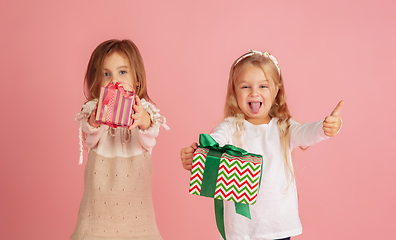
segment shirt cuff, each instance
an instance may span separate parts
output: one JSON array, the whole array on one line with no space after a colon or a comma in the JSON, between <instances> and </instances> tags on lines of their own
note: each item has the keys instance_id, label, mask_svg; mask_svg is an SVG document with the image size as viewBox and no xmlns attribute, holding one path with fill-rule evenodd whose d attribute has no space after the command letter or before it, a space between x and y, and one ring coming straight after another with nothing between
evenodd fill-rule
<instances>
[{"instance_id":1,"label":"shirt cuff","mask_svg":"<svg viewBox=\"0 0 396 240\"><path fill-rule=\"evenodd\" d=\"M161 125L167 130L171 129L166 125L166 118L160 115L159 112L160 110L154 107L154 105L146 101L144 100L146 99L141 99L142 104L147 113L150 115L151 122L150 126L146 129L143 130L137 127L137 128L140 133L147 134L154 133L158 131Z\"/></svg>"}]
</instances>

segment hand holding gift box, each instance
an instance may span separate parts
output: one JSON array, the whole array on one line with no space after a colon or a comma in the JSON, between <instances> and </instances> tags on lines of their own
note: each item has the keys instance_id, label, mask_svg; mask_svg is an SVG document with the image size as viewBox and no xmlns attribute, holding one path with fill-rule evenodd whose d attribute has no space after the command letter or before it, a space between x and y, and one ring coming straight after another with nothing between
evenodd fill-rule
<instances>
[{"instance_id":1,"label":"hand holding gift box","mask_svg":"<svg viewBox=\"0 0 396 240\"><path fill-rule=\"evenodd\" d=\"M133 106L136 102L136 96L134 91L126 91L118 82L114 84L110 83L105 87L101 87L100 94L97 108L96 117L96 121L110 126L111 127L115 128L119 126L124 127L128 127L133 124L133 120L130 115L135 113L134 112Z\"/></svg>"},{"instance_id":2,"label":"hand holding gift box","mask_svg":"<svg viewBox=\"0 0 396 240\"><path fill-rule=\"evenodd\" d=\"M262 168L262 156L250 153L240 148L230 145L226 145L222 148L209 134L201 134L199 140L200 144L194 153L192 165L189 194L191 194L215 198L215 208L216 220L219 231L225 240L223 212L223 204L222 200L235 201L236 212L250 219L250 212L248 204L252 205L256 203L260 184Z\"/></svg>"}]
</instances>

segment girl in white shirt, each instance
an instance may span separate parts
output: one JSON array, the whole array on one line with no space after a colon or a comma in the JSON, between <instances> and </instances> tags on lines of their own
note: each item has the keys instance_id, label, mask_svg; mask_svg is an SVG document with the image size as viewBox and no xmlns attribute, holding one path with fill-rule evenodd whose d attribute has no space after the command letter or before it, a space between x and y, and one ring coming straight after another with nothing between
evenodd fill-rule
<instances>
[{"instance_id":1,"label":"girl in white shirt","mask_svg":"<svg viewBox=\"0 0 396 240\"><path fill-rule=\"evenodd\" d=\"M70 239L77 240L87 239L91 240L116 239L135 239L158 240L162 239L156 224L151 191L151 177L152 171L151 152L155 144L160 125L168 129L165 123L165 118L158 114L159 110L149 103L150 99L147 92L145 71L142 58L136 45L131 40L118 40L112 39L102 43L92 52L85 78L85 84L88 102L83 105L82 110L75 119L80 122L86 144L88 148L88 158L84 178L85 186L75 230ZM136 105L132 106L136 112L130 116L134 121L130 127L121 127L113 128L95 121L96 107L101 87L107 86L110 82L114 84L118 82L128 83L121 85L127 90L131 90L130 84L136 91Z\"/></svg>"},{"instance_id":2,"label":"girl in white shirt","mask_svg":"<svg viewBox=\"0 0 396 240\"><path fill-rule=\"evenodd\" d=\"M293 121L287 105L282 75L277 60L267 52L262 52L250 50L235 61L231 67L224 110L225 120L217 126L211 136L221 146L229 144L244 148L247 152L263 155L263 170L261 184L256 204L250 206L251 220L235 212L235 205L231 202L224 201L224 214L225 234L228 240L242 240L286 239L303 233L298 212L298 200L291 156L291 151L296 147L306 147L330 137L334 137L338 132L341 126L340 112L344 102L339 102L333 112L322 121L303 124ZM193 142L192 146L181 149L181 158L183 166L186 170L191 170L192 160L197 144Z\"/></svg>"}]
</instances>

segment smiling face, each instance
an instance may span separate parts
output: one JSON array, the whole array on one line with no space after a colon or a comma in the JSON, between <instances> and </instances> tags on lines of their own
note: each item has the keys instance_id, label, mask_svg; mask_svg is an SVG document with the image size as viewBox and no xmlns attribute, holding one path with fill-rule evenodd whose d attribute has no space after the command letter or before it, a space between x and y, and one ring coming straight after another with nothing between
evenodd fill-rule
<instances>
[{"instance_id":1,"label":"smiling face","mask_svg":"<svg viewBox=\"0 0 396 240\"><path fill-rule=\"evenodd\" d=\"M248 65L238 74L235 80L235 85L234 85L237 104L244 114L247 121L255 125L263 124L267 124L271 119L269 112L272 106L274 100L274 96L273 92L278 92L270 90L274 88L274 84L265 76L264 71L260 68L252 65Z\"/></svg>"},{"instance_id":2,"label":"smiling face","mask_svg":"<svg viewBox=\"0 0 396 240\"><path fill-rule=\"evenodd\" d=\"M129 84L135 88L134 80L133 80L131 72L131 68L128 59L117 52L113 52L108 55L105 59L103 64L102 87L106 87L111 81L114 85L117 82L125 82ZM131 91L131 87L126 84L121 84L125 89Z\"/></svg>"}]
</instances>

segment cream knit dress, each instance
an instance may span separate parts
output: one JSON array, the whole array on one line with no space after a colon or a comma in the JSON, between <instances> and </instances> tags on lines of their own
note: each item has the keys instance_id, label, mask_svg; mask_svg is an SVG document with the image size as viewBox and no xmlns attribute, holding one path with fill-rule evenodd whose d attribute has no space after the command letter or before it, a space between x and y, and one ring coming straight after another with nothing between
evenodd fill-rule
<instances>
[{"instance_id":1,"label":"cream knit dress","mask_svg":"<svg viewBox=\"0 0 396 240\"><path fill-rule=\"evenodd\" d=\"M146 130L135 129L129 130L125 128L109 128L106 124L94 129L88 122L88 117L94 109L96 101L91 101L83 105L82 111L75 118L81 122L82 129L86 136L85 141L89 151L84 177L85 187L79 210L77 225L70 239L75 240L87 239L92 240L106 239L121 240L133 239L152 240L158 240L162 239L156 224L151 191L151 181L152 171L151 152L156 142L155 138L158 134L161 123L166 129L165 118L159 115L157 109L151 104L141 99L142 104L151 117L152 125Z\"/></svg>"}]
</instances>

